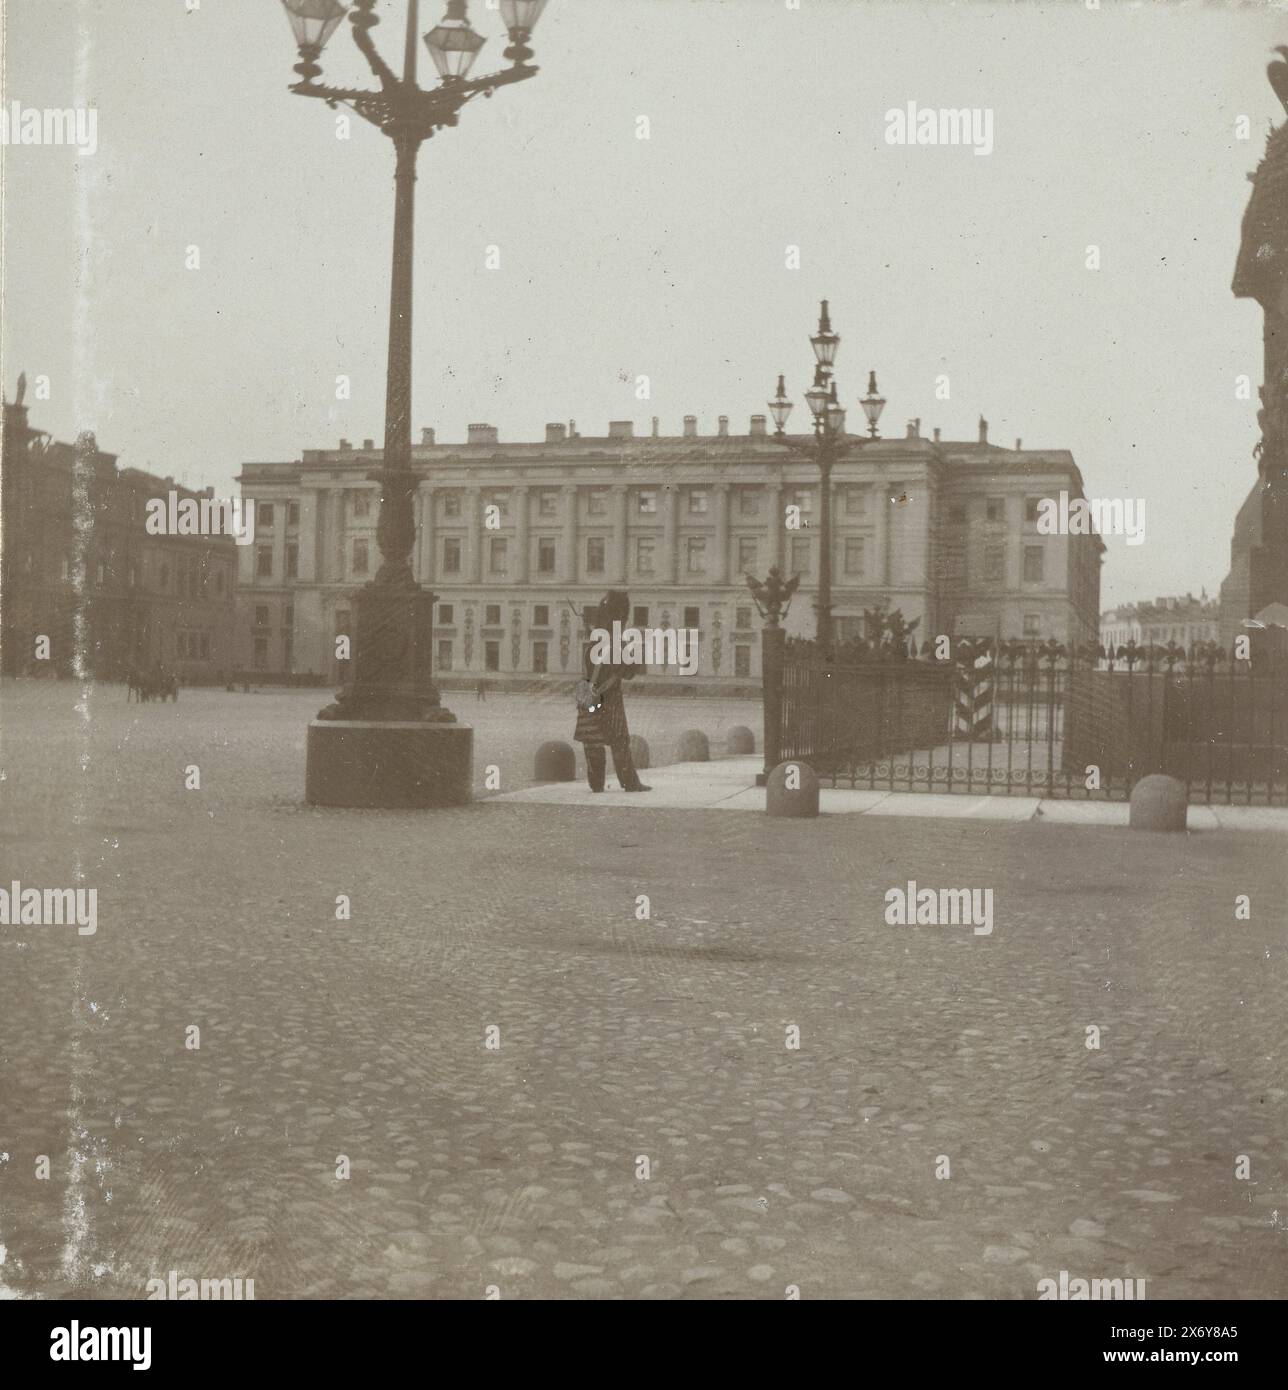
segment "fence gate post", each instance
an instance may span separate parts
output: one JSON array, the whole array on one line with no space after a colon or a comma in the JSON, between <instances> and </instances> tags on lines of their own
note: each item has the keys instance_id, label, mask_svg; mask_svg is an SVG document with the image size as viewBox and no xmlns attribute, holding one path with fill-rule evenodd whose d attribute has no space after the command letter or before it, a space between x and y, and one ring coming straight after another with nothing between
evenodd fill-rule
<instances>
[{"instance_id":1,"label":"fence gate post","mask_svg":"<svg viewBox=\"0 0 1288 1390\"><path fill-rule=\"evenodd\" d=\"M764 772L765 777L781 762L781 740L783 697L782 690L785 636L785 629L775 624L762 628L762 681Z\"/></svg>"}]
</instances>

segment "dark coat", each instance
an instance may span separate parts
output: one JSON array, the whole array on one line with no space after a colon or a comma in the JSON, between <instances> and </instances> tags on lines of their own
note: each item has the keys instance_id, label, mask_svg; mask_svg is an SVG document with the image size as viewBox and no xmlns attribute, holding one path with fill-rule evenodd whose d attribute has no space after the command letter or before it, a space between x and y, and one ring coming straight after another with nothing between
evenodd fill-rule
<instances>
[{"instance_id":1,"label":"dark coat","mask_svg":"<svg viewBox=\"0 0 1288 1390\"><path fill-rule=\"evenodd\" d=\"M591 644L586 642L583 652L583 666L587 679L591 681L599 697L599 707L593 712L579 705L574 736L575 741L592 746L609 746L630 742L622 692L622 679L633 677L636 668L627 666L597 665L591 661Z\"/></svg>"}]
</instances>

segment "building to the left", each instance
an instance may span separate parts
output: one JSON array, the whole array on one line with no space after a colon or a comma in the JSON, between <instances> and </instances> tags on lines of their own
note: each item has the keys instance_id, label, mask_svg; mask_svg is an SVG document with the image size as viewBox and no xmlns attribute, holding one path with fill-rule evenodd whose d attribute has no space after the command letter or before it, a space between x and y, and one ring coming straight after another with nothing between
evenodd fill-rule
<instances>
[{"instance_id":1,"label":"building to the left","mask_svg":"<svg viewBox=\"0 0 1288 1390\"><path fill-rule=\"evenodd\" d=\"M65 676L81 671L101 679L123 679L131 670L159 668L190 684L213 683L229 676L240 663L235 643L236 545L231 536L150 535L145 528L148 501L174 491L180 499L207 496L141 470L118 467L116 456L100 451L92 434L83 434L74 445L57 441L29 424L22 380L14 402L3 404L3 454L0 460L0 514L4 531L0 585L0 665L6 675L49 672Z\"/></svg>"}]
</instances>

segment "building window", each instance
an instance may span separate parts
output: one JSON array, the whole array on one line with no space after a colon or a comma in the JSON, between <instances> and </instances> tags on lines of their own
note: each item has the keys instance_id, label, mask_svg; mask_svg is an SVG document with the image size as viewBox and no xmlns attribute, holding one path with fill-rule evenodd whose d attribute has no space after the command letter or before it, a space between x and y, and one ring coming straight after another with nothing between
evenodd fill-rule
<instances>
[{"instance_id":1,"label":"building window","mask_svg":"<svg viewBox=\"0 0 1288 1390\"><path fill-rule=\"evenodd\" d=\"M741 516L752 517L759 515L760 507L760 491L752 488L741 488L739 492L739 512Z\"/></svg>"},{"instance_id":2,"label":"building window","mask_svg":"<svg viewBox=\"0 0 1288 1390\"><path fill-rule=\"evenodd\" d=\"M636 570L641 575L650 575L654 573L655 540L651 537L638 537L636 541Z\"/></svg>"},{"instance_id":3,"label":"building window","mask_svg":"<svg viewBox=\"0 0 1288 1390\"><path fill-rule=\"evenodd\" d=\"M846 514L851 516L862 515L865 510L865 493L863 488L856 486L847 486L844 491L844 505Z\"/></svg>"},{"instance_id":4,"label":"building window","mask_svg":"<svg viewBox=\"0 0 1288 1390\"><path fill-rule=\"evenodd\" d=\"M439 605L439 622L444 625L454 625L454 609L452 604L443 603Z\"/></svg>"},{"instance_id":5,"label":"building window","mask_svg":"<svg viewBox=\"0 0 1288 1390\"><path fill-rule=\"evenodd\" d=\"M538 516L544 518L552 518L558 516L558 495L555 491L543 490L538 495Z\"/></svg>"},{"instance_id":6,"label":"building window","mask_svg":"<svg viewBox=\"0 0 1288 1390\"><path fill-rule=\"evenodd\" d=\"M499 604L489 604L485 606L484 626L499 626L501 623L501 608Z\"/></svg>"},{"instance_id":7,"label":"building window","mask_svg":"<svg viewBox=\"0 0 1288 1390\"><path fill-rule=\"evenodd\" d=\"M353 513L355 518L364 518L369 515L370 505L369 495L365 492L358 492L354 494L353 505Z\"/></svg>"},{"instance_id":8,"label":"building window","mask_svg":"<svg viewBox=\"0 0 1288 1390\"><path fill-rule=\"evenodd\" d=\"M449 639L440 639L437 644L437 650L436 667L439 671L448 672L452 670L452 660L453 642Z\"/></svg>"},{"instance_id":9,"label":"building window","mask_svg":"<svg viewBox=\"0 0 1288 1390\"><path fill-rule=\"evenodd\" d=\"M1039 508L1042 498L1032 497L1025 498L1025 521L1031 523L1036 523L1039 515Z\"/></svg>"},{"instance_id":10,"label":"building window","mask_svg":"<svg viewBox=\"0 0 1288 1390\"><path fill-rule=\"evenodd\" d=\"M758 559L758 540L753 537L739 537L738 542L738 567L744 573L750 572L756 567Z\"/></svg>"},{"instance_id":11,"label":"building window","mask_svg":"<svg viewBox=\"0 0 1288 1390\"><path fill-rule=\"evenodd\" d=\"M687 629L700 629L700 608L696 606L691 606L684 609L684 627Z\"/></svg>"},{"instance_id":12,"label":"building window","mask_svg":"<svg viewBox=\"0 0 1288 1390\"><path fill-rule=\"evenodd\" d=\"M288 528L298 526L300 519L300 505L298 501L288 501L286 508L287 513L286 522Z\"/></svg>"},{"instance_id":13,"label":"building window","mask_svg":"<svg viewBox=\"0 0 1288 1390\"><path fill-rule=\"evenodd\" d=\"M986 519L990 522L1002 522L1005 518L1005 507L1003 498L990 497L986 501Z\"/></svg>"},{"instance_id":14,"label":"building window","mask_svg":"<svg viewBox=\"0 0 1288 1390\"><path fill-rule=\"evenodd\" d=\"M752 609L748 606L738 606L735 611L735 627L740 630L750 629L752 626Z\"/></svg>"},{"instance_id":15,"label":"building window","mask_svg":"<svg viewBox=\"0 0 1288 1390\"><path fill-rule=\"evenodd\" d=\"M809 575L811 571L810 556L810 537L793 537L791 541L791 565L793 573L805 576Z\"/></svg>"},{"instance_id":16,"label":"building window","mask_svg":"<svg viewBox=\"0 0 1288 1390\"><path fill-rule=\"evenodd\" d=\"M744 643L737 643L734 648L734 676L741 678L750 677L751 671L751 647Z\"/></svg>"},{"instance_id":17,"label":"building window","mask_svg":"<svg viewBox=\"0 0 1288 1390\"><path fill-rule=\"evenodd\" d=\"M288 544L285 549L286 578L291 579L298 578L298 544Z\"/></svg>"},{"instance_id":18,"label":"building window","mask_svg":"<svg viewBox=\"0 0 1288 1390\"><path fill-rule=\"evenodd\" d=\"M1024 614L1022 622L1023 635L1026 637L1036 637L1040 635L1040 615L1036 614Z\"/></svg>"},{"instance_id":19,"label":"building window","mask_svg":"<svg viewBox=\"0 0 1288 1390\"><path fill-rule=\"evenodd\" d=\"M271 577L273 569L272 546L259 546L257 550L257 567L256 572L258 577Z\"/></svg>"},{"instance_id":20,"label":"building window","mask_svg":"<svg viewBox=\"0 0 1288 1390\"><path fill-rule=\"evenodd\" d=\"M657 510L657 493L652 490L642 490L636 495L639 514L655 514Z\"/></svg>"},{"instance_id":21,"label":"building window","mask_svg":"<svg viewBox=\"0 0 1288 1390\"><path fill-rule=\"evenodd\" d=\"M850 536L845 538L844 549L844 563L845 573L849 575L862 575L864 571L864 538L860 537Z\"/></svg>"},{"instance_id":22,"label":"building window","mask_svg":"<svg viewBox=\"0 0 1288 1390\"><path fill-rule=\"evenodd\" d=\"M705 514L708 508L708 495L706 489L689 489L688 498L688 510L690 514L696 515Z\"/></svg>"},{"instance_id":23,"label":"building window","mask_svg":"<svg viewBox=\"0 0 1288 1390\"><path fill-rule=\"evenodd\" d=\"M352 560L352 570L355 575L365 575L368 571L368 543L366 539L355 539L353 543Z\"/></svg>"},{"instance_id":24,"label":"building window","mask_svg":"<svg viewBox=\"0 0 1288 1390\"><path fill-rule=\"evenodd\" d=\"M606 515L608 510L608 500L606 491L602 489L591 489L588 494L588 500L587 505L588 515L597 517Z\"/></svg>"},{"instance_id":25,"label":"building window","mask_svg":"<svg viewBox=\"0 0 1288 1390\"><path fill-rule=\"evenodd\" d=\"M586 566L587 574L602 574L605 569L605 555L606 549L604 537L591 537L587 539Z\"/></svg>"},{"instance_id":26,"label":"building window","mask_svg":"<svg viewBox=\"0 0 1288 1390\"><path fill-rule=\"evenodd\" d=\"M500 641L488 641L484 643L485 670L489 672L497 672L500 668Z\"/></svg>"},{"instance_id":27,"label":"building window","mask_svg":"<svg viewBox=\"0 0 1288 1390\"><path fill-rule=\"evenodd\" d=\"M641 629L648 627L649 614L649 610L647 606L637 606L633 608L632 617L632 625Z\"/></svg>"},{"instance_id":28,"label":"building window","mask_svg":"<svg viewBox=\"0 0 1288 1390\"><path fill-rule=\"evenodd\" d=\"M489 557L489 572L493 575L503 576L506 572L507 552L507 539L502 537L495 537L490 540Z\"/></svg>"},{"instance_id":29,"label":"building window","mask_svg":"<svg viewBox=\"0 0 1288 1390\"><path fill-rule=\"evenodd\" d=\"M445 574L459 574L461 569L461 542L459 538L446 538L444 542L443 557L443 570Z\"/></svg>"},{"instance_id":30,"label":"building window","mask_svg":"<svg viewBox=\"0 0 1288 1390\"><path fill-rule=\"evenodd\" d=\"M257 505L255 511L255 525L270 529L274 526L274 505L270 503L261 501Z\"/></svg>"},{"instance_id":31,"label":"building window","mask_svg":"<svg viewBox=\"0 0 1288 1390\"><path fill-rule=\"evenodd\" d=\"M544 674L548 669L548 643L544 641L534 641L532 645L532 668L535 673Z\"/></svg>"},{"instance_id":32,"label":"building window","mask_svg":"<svg viewBox=\"0 0 1288 1390\"><path fill-rule=\"evenodd\" d=\"M458 492L447 492L444 496L444 517L448 519L458 519L461 514L461 499Z\"/></svg>"},{"instance_id":33,"label":"building window","mask_svg":"<svg viewBox=\"0 0 1288 1390\"><path fill-rule=\"evenodd\" d=\"M705 572L706 541L704 537L687 537L687 571L692 574L699 574Z\"/></svg>"},{"instance_id":34,"label":"building window","mask_svg":"<svg viewBox=\"0 0 1288 1390\"><path fill-rule=\"evenodd\" d=\"M987 545L984 551L984 583L995 585L1005 584L1005 548L1000 545Z\"/></svg>"},{"instance_id":35,"label":"building window","mask_svg":"<svg viewBox=\"0 0 1288 1390\"><path fill-rule=\"evenodd\" d=\"M556 566L556 543L554 538L546 537L539 537L538 542L538 573L545 575L555 574Z\"/></svg>"},{"instance_id":36,"label":"building window","mask_svg":"<svg viewBox=\"0 0 1288 1390\"><path fill-rule=\"evenodd\" d=\"M1023 560L1023 578L1025 582L1041 582L1043 578L1043 562L1044 550L1042 546L1025 546Z\"/></svg>"}]
</instances>

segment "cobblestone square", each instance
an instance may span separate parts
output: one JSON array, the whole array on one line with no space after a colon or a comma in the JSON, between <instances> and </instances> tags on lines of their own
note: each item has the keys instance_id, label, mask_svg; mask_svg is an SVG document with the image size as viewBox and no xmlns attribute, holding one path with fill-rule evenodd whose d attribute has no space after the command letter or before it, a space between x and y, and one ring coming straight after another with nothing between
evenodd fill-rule
<instances>
[{"instance_id":1,"label":"cobblestone square","mask_svg":"<svg viewBox=\"0 0 1288 1390\"><path fill-rule=\"evenodd\" d=\"M489 804L418 814L316 810L302 805L304 729L318 692L246 696L186 690L177 705L126 706L121 688L7 682L0 689L2 884L96 887L98 927L0 925L0 1288L9 1296L145 1297L150 1278L254 1278L255 1298L601 1298L870 1298L1035 1299L1041 1278L1144 1278L1146 1297L1261 1299L1288 1296L1288 1174L1284 837L1265 833L1135 834L1099 827L835 816L800 822L698 811ZM537 741L567 734L569 709L477 707L472 696L449 701L477 729L474 765L514 766L521 786ZM883 895L907 884L994 889L994 929L886 925ZM656 729L753 723L739 706L700 712L688 701L657 715ZM1235 919L1236 894L1251 898L1251 918Z\"/></svg>"}]
</instances>

